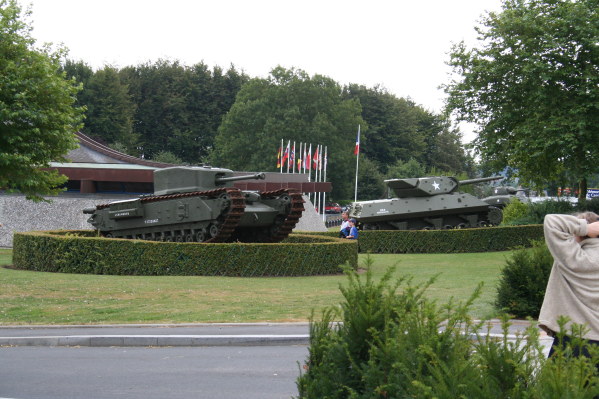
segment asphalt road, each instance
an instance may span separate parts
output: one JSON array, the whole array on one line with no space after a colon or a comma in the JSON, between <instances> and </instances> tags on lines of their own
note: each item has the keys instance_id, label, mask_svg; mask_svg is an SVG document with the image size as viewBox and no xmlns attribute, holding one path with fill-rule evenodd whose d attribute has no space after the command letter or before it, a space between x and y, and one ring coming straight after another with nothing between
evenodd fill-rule
<instances>
[{"instance_id":1,"label":"asphalt road","mask_svg":"<svg viewBox=\"0 0 599 399\"><path fill-rule=\"evenodd\" d=\"M0 347L0 398L23 399L111 399L118 398L137 399L220 398L267 399L292 398L298 394L295 382L299 374L299 363L303 364L308 354L307 346L303 345L288 346L266 346L172 347L56 347L40 346Z\"/></svg>"}]
</instances>

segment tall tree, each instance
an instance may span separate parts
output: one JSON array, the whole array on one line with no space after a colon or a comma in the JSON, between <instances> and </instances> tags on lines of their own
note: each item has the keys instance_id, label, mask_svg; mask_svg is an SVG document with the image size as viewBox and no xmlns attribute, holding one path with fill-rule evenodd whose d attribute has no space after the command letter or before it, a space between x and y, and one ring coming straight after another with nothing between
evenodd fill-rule
<instances>
[{"instance_id":1,"label":"tall tree","mask_svg":"<svg viewBox=\"0 0 599 399\"><path fill-rule=\"evenodd\" d=\"M51 161L65 161L64 155L71 149L76 148L77 142L74 133L79 127L83 116L82 109L74 106L79 88L74 80L67 80L60 70L60 60L66 54L64 49L52 50L48 45L40 49L35 47L35 40L30 36L31 27L24 21L21 8L15 0L0 0L0 189L17 190L25 194L28 199L43 200L43 195L55 194L61 191L58 187L66 181L66 177L60 175L54 170L47 170ZM25 17L29 16L29 12L24 12Z\"/></svg>"},{"instance_id":2,"label":"tall tree","mask_svg":"<svg viewBox=\"0 0 599 399\"><path fill-rule=\"evenodd\" d=\"M139 135L133 133L133 121L135 106L128 92L127 86L123 84L117 70L112 67L106 66L87 79L85 87L85 104L87 108L87 121L83 129L84 134L109 144L119 143L125 147L130 154L138 155L135 149Z\"/></svg>"},{"instance_id":3,"label":"tall tree","mask_svg":"<svg viewBox=\"0 0 599 399\"><path fill-rule=\"evenodd\" d=\"M399 161L405 162L411 159L415 160L428 168L437 167L446 170L462 171L465 167L464 163L465 155L458 132L449 132L449 126L444 117L435 114L417 105L412 100L396 97L380 87L368 88L361 85L351 84L344 89L345 97L359 99L363 109L362 116L368 125L368 130L365 135L363 149L364 154L376 164L381 172L386 174L390 166Z\"/></svg>"},{"instance_id":4,"label":"tall tree","mask_svg":"<svg viewBox=\"0 0 599 399\"><path fill-rule=\"evenodd\" d=\"M539 185L560 178L565 171L578 177L581 199L586 195L586 178L599 170L599 164L595 158L599 150L599 25L599 0L504 0L501 12L487 14L478 30L480 39L479 47L468 49L463 42L453 47L449 62L457 77L444 88L449 95L448 110L455 112L459 119L477 123L481 126L474 143L484 162L493 162L499 171L506 166L514 168L521 182Z\"/></svg>"},{"instance_id":5,"label":"tall tree","mask_svg":"<svg viewBox=\"0 0 599 399\"><path fill-rule=\"evenodd\" d=\"M196 163L206 160L214 145L214 138L223 116L229 109L235 100L235 96L248 77L231 66L225 73L218 66L210 70L205 64L199 63L191 67L175 62L160 60L156 62L123 68L120 73L136 105L135 121L133 131L138 134L146 156L151 158L160 152L167 151L188 163Z\"/></svg>"},{"instance_id":6,"label":"tall tree","mask_svg":"<svg viewBox=\"0 0 599 399\"><path fill-rule=\"evenodd\" d=\"M351 198L354 168L352 155L358 124L366 125L360 116L361 108L357 100L343 98L341 86L331 79L320 75L309 76L303 71L278 67L273 69L268 79L252 79L241 88L231 109L223 120L215 140L215 148L210 160L216 165L237 169L271 171L276 169L276 150L279 146L281 139L286 139L328 146L328 158L327 175L333 184L333 198Z\"/></svg>"}]
</instances>

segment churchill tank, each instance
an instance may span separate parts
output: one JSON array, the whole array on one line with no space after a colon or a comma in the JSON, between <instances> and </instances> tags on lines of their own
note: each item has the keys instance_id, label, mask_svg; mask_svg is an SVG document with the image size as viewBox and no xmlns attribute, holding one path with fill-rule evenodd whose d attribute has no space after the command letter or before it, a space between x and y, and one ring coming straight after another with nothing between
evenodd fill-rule
<instances>
[{"instance_id":1,"label":"churchill tank","mask_svg":"<svg viewBox=\"0 0 599 399\"><path fill-rule=\"evenodd\" d=\"M502 211L470 194L457 191L460 185L472 184L486 182L503 178L499 176L458 181L455 177L443 176L385 180L386 185L392 190L396 197L387 199L368 201L354 202L350 208L350 217L357 220L363 230L410 230L433 229L468 228L498 225L502 220Z\"/></svg>"},{"instance_id":2,"label":"churchill tank","mask_svg":"<svg viewBox=\"0 0 599 399\"><path fill-rule=\"evenodd\" d=\"M259 191L241 190L233 186L234 181L247 180L264 180L264 173L241 176L234 176L232 170L207 166L199 167L172 167L154 171L154 194L144 195L137 198L98 205L94 208L83 209L83 214L89 214L88 222L104 237L168 241L218 243L239 241L244 242L278 242L286 238L296 225L304 210L302 194L293 189L283 189L272 191Z\"/></svg>"}]
</instances>

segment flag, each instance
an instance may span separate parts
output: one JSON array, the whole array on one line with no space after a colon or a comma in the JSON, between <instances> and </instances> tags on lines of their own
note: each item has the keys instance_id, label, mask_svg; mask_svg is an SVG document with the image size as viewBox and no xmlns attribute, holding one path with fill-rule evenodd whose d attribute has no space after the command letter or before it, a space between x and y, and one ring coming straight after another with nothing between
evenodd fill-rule
<instances>
[{"instance_id":1,"label":"flag","mask_svg":"<svg viewBox=\"0 0 599 399\"><path fill-rule=\"evenodd\" d=\"M317 170L318 166L318 145L317 147L314 154L312 158L313 160L313 169L316 170Z\"/></svg>"},{"instance_id":2,"label":"flag","mask_svg":"<svg viewBox=\"0 0 599 399\"><path fill-rule=\"evenodd\" d=\"M288 146L287 146L283 155L282 161L281 165L284 166L286 161L288 160L289 156L289 149L290 145L288 142Z\"/></svg>"},{"instance_id":3,"label":"flag","mask_svg":"<svg viewBox=\"0 0 599 399\"><path fill-rule=\"evenodd\" d=\"M290 159L289 164L292 165L294 164L295 160L295 141L294 144L292 148L292 150L290 154Z\"/></svg>"},{"instance_id":4,"label":"flag","mask_svg":"<svg viewBox=\"0 0 599 399\"><path fill-rule=\"evenodd\" d=\"M322 169L322 163L323 153L322 146L321 144L319 156L318 160L319 170L320 172Z\"/></svg>"},{"instance_id":5,"label":"flag","mask_svg":"<svg viewBox=\"0 0 599 399\"><path fill-rule=\"evenodd\" d=\"M359 126L356 141L354 152L354 155L358 155L359 154L360 140L360 124Z\"/></svg>"},{"instance_id":6,"label":"flag","mask_svg":"<svg viewBox=\"0 0 599 399\"><path fill-rule=\"evenodd\" d=\"M277 157L277 168L280 168L281 166L281 161L282 147L280 147L278 148Z\"/></svg>"},{"instance_id":7,"label":"flag","mask_svg":"<svg viewBox=\"0 0 599 399\"><path fill-rule=\"evenodd\" d=\"M307 154L304 155L305 162L304 166L309 172L311 169L311 143L308 151Z\"/></svg>"}]
</instances>

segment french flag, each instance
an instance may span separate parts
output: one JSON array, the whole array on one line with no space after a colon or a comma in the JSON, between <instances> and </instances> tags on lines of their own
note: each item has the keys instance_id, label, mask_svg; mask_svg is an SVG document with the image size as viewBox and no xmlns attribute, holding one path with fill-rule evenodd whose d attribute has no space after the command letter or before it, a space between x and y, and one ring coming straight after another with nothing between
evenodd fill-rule
<instances>
[{"instance_id":1,"label":"french flag","mask_svg":"<svg viewBox=\"0 0 599 399\"><path fill-rule=\"evenodd\" d=\"M358 155L359 154L360 140L360 126L359 124L358 130L355 147L354 151L354 155Z\"/></svg>"}]
</instances>

